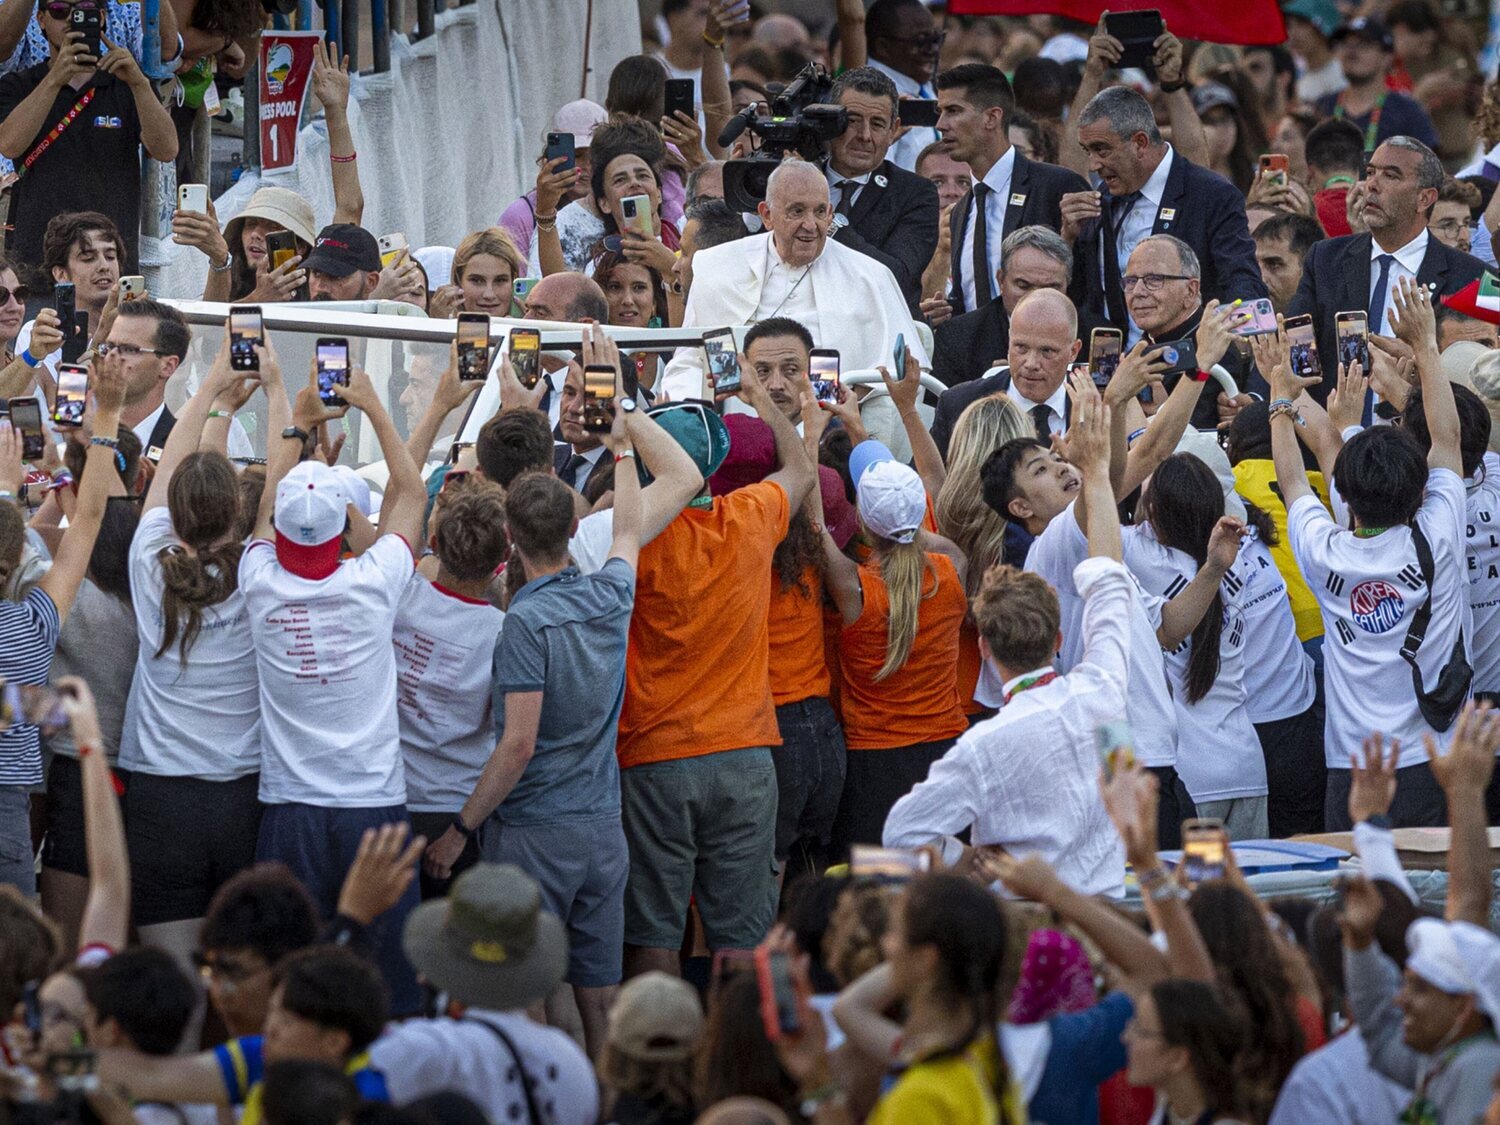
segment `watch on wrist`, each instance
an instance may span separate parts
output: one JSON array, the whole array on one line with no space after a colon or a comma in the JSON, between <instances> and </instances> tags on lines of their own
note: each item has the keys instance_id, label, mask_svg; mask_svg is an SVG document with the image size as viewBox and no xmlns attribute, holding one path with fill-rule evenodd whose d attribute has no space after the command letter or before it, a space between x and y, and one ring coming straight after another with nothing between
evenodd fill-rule
<instances>
[{"instance_id":1,"label":"watch on wrist","mask_svg":"<svg viewBox=\"0 0 1500 1125\"><path fill-rule=\"evenodd\" d=\"M477 832L477 828L470 828L464 823L461 812L454 814L450 822L450 826L466 840L472 839Z\"/></svg>"},{"instance_id":2,"label":"watch on wrist","mask_svg":"<svg viewBox=\"0 0 1500 1125\"><path fill-rule=\"evenodd\" d=\"M282 430L281 437L284 439L294 439L305 444L311 438L309 432L300 428L295 425L291 425Z\"/></svg>"},{"instance_id":3,"label":"watch on wrist","mask_svg":"<svg viewBox=\"0 0 1500 1125\"><path fill-rule=\"evenodd\" d=\"M1376 813L1364 818L1363 822L1375 828L1390 832L1393 828L1393 823L1391 819L1388 815L1380 813Z\"/></svg>"},{"instance_id":4,"label":"watch on wrist","mask_svg":"<svg viewBox=\"0 0 1500 1125\"><path fill-rule=\"evenodd\" d=\"M619 399L617 404L621 410L628 414L635 412L638 408L638 405L633 397L626 396Z\"/></svg>"}]
</instances>

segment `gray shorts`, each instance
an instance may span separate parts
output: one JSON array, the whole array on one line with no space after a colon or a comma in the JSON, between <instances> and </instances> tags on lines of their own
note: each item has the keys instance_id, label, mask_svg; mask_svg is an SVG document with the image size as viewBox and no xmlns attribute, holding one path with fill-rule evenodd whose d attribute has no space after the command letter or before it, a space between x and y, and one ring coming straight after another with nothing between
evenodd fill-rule
<instances>
[{"instance_id":1,"label":"gray shorts","mask_svg":"<svg viewBox=\"0 0 1500 1125\"><path fill-rule=\"evenodd\" d=\"M634 946L678 950L683 940L690 898L696 899L710 949L751 949L763 940L774 920L777 895L774 841L778 799L777 777L770 748L756 747L636 766L621 771L623 825L630 852L630 875L625 898L625 941Z\"/></svg>"},{"instance_id":2,"label":"gray shorts","mask_svg":"<svg viewBox=\"0 0 1500 1125\"><path fill-rule=\"evenodd\" d=\"M492 817L484 823L479 834L480 852L484 861L513 864L532 876L540 885L543 905L566 925L569 942L569 965L566 982L579 987L604 987L617 984L622 980L623 906L629 864L625 838L618 816L585 821L530 825L504 825Z\"/></svg>"}]
</instances>

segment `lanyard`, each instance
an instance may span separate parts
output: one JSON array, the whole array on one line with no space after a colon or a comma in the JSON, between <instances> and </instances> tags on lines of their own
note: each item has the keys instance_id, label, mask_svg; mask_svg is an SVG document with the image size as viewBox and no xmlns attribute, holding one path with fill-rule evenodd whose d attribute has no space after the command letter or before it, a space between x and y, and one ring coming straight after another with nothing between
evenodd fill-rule
<instances>
[{"instance_id":1,"label":"lanyard","mask_svg":"<svg viewBox=\"0 0 1500 1125\"><path fill-rule=\"evenodd\" d=\"M1058 673L1052 671L1037 676L1025 678L1019 682L1015 688L1004 694L1002 706L1008 704L1015 696L1032 688L1043 686L1050 683L1058 678Z\"/></svg>"},{"instance_id":2,"label":"lanyard","mask_svg":"<svg viewBox=\"0 0 1500 1125\"><path fill-rule=\"evenodd\" d=\"M1371 152L1376 148L1379 122L1387 96L1387 91L1382 91L1371 112L1369 121L1365 129L1365 152ZM1346 115L1343 91L1338 97L1334 112L1335 119L1343 120Z\"/></svg>"},{"instance_id":3,"label":"lanyard","mask_svg":"<svg viewBox=\"0 0 1500 1125\"><path fill-rule=\"evenodd\" d=\"M90 87L79 99L63 118L58 121L48 133L23 160L21 172L28 170L36 161L60 136L86 108L97 92L98 87Z\"/></svg>"}]
</instances>

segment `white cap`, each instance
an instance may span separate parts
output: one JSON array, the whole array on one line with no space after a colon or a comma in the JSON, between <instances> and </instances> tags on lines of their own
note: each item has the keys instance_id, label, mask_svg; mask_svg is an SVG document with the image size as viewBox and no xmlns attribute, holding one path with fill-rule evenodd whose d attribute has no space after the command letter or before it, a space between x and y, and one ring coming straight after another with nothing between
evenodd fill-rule
<instances>
[{"instance_id":1,"label":"white cap","mask_svg":"<svg viewBox=\"0 0 1500 1125\"><path fill-rule=\"evenodd\" d=\"M608 120L608 113L604 107L587 99L578 99L567 103L557 110L552 121L552 132L573 134L575 150L590 148L594 130Z\"/></svg>"},{"instance_id":2,"label":"white cap","mask_svg":"<svg viewBox=\"0 0 1500 1125\"><path fill-rule=\"evenodd\" d=\"M349 495L339 474L321 461L311 460L296 465L278 485L274 516L274 527L290 543L297 546L317 546L339 537L346 526Z\"/></svg>"},{"instance_id":3,"label":"white cap","mask_svg":"<svg viewBox=\"0 0 1500 1125\"><path fill-rule=\"evenodd\" d=\"M341 482L350 503L365 516L369 517L373 507L370 485L350 467L345 465L334 465L333 470Z\"/></svg>"},{"instance_id":4,"label":"white cap","mask_svg":"<svg viewBox=\"0 0 1500 1125\"><path fill-rule=\"evenodd\" d=\"M1458 995L1471 994L1476 991L1475 980L1449 924L1436 918L1419 918L1407 929L1406 940L1409 952L1406 967L1429 984L1446 993Z\"/></svg>"},{"instance_id":5,"label":"white cap","mask_svg":"<svg viewBox=\"0 0 1500 1125\"><path fill-rule=\"evenodd\" d=\"M1191 454L1208 466L1218 479L1224 494L1224 514L1243 521L1248 517L1242 498L1236 492L1237 482L1226 453L1220 445L1216 434L1211 431L1200 431L1190 427L1184 433L1173 453Z\"/></svg>"},{"instance_id":6,"label":"white cap","mask_svg":"<svg viewBox=\"0 0 1500 1125\"><path fill-rule=\"evenodd\" d=\"M434 292L443 285L450 284L455 253L455 248L439 245L432 245L414 251L411 256L422 268L426 275L429 291Z\"/></svg>"},{"instance_id":7,"label":"white cap","mask_svg":"<svg viewBox=\"0 0 1500 1125\"><path fill-rule=\"evenodd\" d=\"M860 477L857 492L858 511L865 525L876 535L902 543L911 543L922 524L926 510L926 494L920 478L914 470L893 460L876 462L865 469Z\"/></svg>"},{"instance_id":8,"label":"white cap","mask_svg":"<svg viewBox=\"0 0 1500 1125\"><path fill-rule=\"evenodd\" d=\"M1496 1026L1500 1026L1500 936L1470 922L1459 921L1449 923L1448 929L1462 961L1469 969L1473 981L1477 1004Z\"/></svg>"}]
</instances>

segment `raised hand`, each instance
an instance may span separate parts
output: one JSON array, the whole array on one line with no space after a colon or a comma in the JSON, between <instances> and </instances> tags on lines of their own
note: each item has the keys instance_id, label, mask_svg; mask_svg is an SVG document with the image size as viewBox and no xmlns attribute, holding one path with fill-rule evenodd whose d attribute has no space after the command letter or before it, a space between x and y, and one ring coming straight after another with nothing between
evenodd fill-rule
<instances>
[{"instance_id":1,"label":"raised hand","mask_svg":"<svg viewBox=\"0 0 1500 1125\"><path fill-rule=\"evenodd\" d=\"M1500 714L1491 709L1488 703L1478 706L1471 700L1464 707L1458 719L1447 755L1441 755L1431 734L1424 734L1423 741L1433 774L1446 794L1452 796L1462 793L1484 792L1494 774L1496 753L1500 746Z\"/></svg>"},{"instance_id":2,"label":"raised hand","mask_svg":"<svg viewBox=\"0 0 1500 1125\"><path fill-rule=\"evenodd\" d=\"M1387 814L1394 799L1397 786L1397 763L1400 751L1400 740L1391 740L1389 754L1386 753L1385 735L1377 731L1363 739L1362 756L1350 753L1351 775L1348 809L1351 822L1356 824L1368 820L1371 816Z\"/></svg>"}]
</instances>

